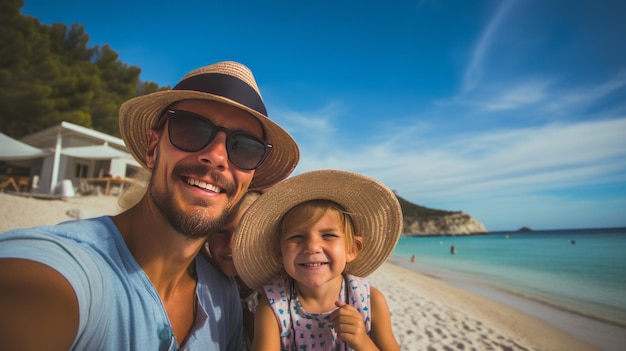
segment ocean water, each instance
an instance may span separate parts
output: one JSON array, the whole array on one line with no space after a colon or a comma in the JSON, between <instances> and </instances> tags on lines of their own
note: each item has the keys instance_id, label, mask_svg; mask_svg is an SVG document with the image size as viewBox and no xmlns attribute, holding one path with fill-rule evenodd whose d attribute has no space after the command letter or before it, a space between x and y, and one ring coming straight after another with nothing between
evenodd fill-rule
<instances>
[{"instance_id":1,"label":"ocean water","mask_svg":"<svg viewBox=\"0 0 626 351\"><path fill-rule=\"evenodd\" d=\"M552 305L559 308L626 327L626 228L537 231L529 232L502 232L485 235L420 237L401 237L391 256L393 261L409 262L415 255L415 263L403 265L427 274L446 278L460 283L481 284ZM451 245L456 249L456 253L451 255Z\"/></svg>"}]
</instances>

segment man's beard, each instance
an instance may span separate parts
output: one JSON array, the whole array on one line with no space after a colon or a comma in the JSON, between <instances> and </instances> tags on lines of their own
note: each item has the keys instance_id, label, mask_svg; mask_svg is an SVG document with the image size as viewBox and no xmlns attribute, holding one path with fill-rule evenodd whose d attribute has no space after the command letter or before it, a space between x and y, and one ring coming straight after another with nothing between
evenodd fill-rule
<instances>
[{"instance_id":1,"label":"man's beard","mask_svg":"<svg viewBox=\"0 0 626 351\"><path fill-rule=\"evenodd\" d=\"M197 207L190 210L184 211L176 204L172 197L165 194L154 191L154 188L151 188L151 196L154 202L171 226L178 232L190 239L194 239L207 238L210 233L215 231L225 225L229 208L225 208L220 217L207 217L206 209L210 204L202 204L196 203Z\"/></svg>"},{"instance_id":2,"label":"man's beard","mask_svg":"<svg viewBox=\"0 0 626 351\"><path fill-rule=\"evenodd\" d=\"M195 205L193 209L184 211L180 206L178 206L172 196L165 191L158 191L151 182L149 189L150 195L154 203L163 215L172 228L189 239L194 239L207 238L210 233L215 231L222 227L226 224L227 218L233 204L229 202L218 217L207 217L207 209L214 205L203 199L197 199L193 205ZM194 172L188 168L184 170L180 169L174 169L172 176L174 179L178 178L177 174L184 172L188 174L207 174L206 168L202 167L202 170L198 169Z\"/></svg>"}]
</instances>

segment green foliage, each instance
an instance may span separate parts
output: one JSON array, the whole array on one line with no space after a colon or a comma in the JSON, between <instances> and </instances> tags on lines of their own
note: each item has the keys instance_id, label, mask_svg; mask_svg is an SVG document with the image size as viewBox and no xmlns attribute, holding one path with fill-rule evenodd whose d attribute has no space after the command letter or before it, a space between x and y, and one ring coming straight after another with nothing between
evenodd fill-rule
<instances>
[{"instance_id":1,"label":"green foliage","mask_svg":"<svg viewBox=\"0 0 626 351\"><path fill-rule=\"evenodd\" d=\"M59 23L44 26L36 19L19 13L24 3L20 0L3 0L0 4L0 77L0 131L17 138L65 121L91 128L119 137L118 118L119 105L132 97L162 90L156 83L139 81L141 69L121 62L117 53L107 45L88 47L89 37L81 24L66 25Z\"/></svg>"},{"instance_id":2,"label":"green foliage","mask_svg":"<svg viewBox=\"0 0 626 351\"><path fill-rule=\"evenodd\" d=\"M433 209L417 205L410 202L402 198L396 194L396 198L397 197L400 204L403 215L406 218L425 219L439 217L456 213L460 213L458 212L448 211Z\"/></svg>"}]
</instances>

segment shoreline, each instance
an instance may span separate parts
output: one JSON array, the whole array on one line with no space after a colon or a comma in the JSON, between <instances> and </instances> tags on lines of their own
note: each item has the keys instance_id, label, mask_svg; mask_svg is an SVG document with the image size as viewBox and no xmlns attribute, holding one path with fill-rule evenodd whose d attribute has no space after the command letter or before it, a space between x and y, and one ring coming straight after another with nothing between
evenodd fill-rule
<instances>
[{"instance_id":1,"label":"shoreline","mask_svg":"<svg viewBox=\"0 0 626 351\"><path fill-rule=\"evenodd\" d=\"M391 311L394 330L403 350L416 350L420 349L437 350L529 350L548 351L555 350L570 351L601 350L600 348L577 338L538 318L533 317L513 307L450 284L435 277L428 276L388 261L369 277L372 286L381 290L387 299ZM403 325L404 333L395 328L399 325Z\"/></svg>"},{"instance_id":2,"label":"shoreline","mask_svg":"<svg viewBox=\"0 0 626 351\"><path fill-rule=\"evenodd\" d=\"M616 322L581 313L529 297L500 289L496 287L469 280L464 280L448 275L444 271L424 269L418 263L414 264L396 257L389 257L388 262L392 265L405 269L411 273L428 277L480 296L495 302L503 304L514 309L518 312L546 323L555 328L565 333L570 337L589 344L601 350L621 350L622 346L626 344L626 327Z\"/></svg>"},{"instance_id":3,"label":"shoreline","mask_svg":"<svg viewBox=\"0 0 626 351\"><path fill-rule=\"evenodd\" d=\"M520 300L519 305L526 301L582 318L590 319L602 323L620 328L624 328L626 334L626 320L622 320L605 316L600 313L583 309L564 303L557 299L550 299L538 297L531 294L515 290L509 287L492 282L478 281L467 275L462 273L458 273L450 268L442 268L430 262L427 263L418 261L412 264L407 263L405 258L399 255L393 255L388 258L391 263L425 275L430 276L448 283L462 288L466 290L470 290L481 295L488 295L505 303L509 304L507 299Z\"/></svg>"}]
</instances>

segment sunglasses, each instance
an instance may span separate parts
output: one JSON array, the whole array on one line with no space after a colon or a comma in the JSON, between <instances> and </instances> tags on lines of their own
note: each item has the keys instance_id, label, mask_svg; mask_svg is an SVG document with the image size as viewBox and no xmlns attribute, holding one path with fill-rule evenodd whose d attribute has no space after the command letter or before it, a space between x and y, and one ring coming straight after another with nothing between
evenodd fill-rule
<instances>
[{"instance_id":1,"label":"sunglasses","mask_svg":"<svg viewBox=\"0 0 626 351\"><path fill-rule=\"evenodd\" d=\"M229 161L237 167L243 170L253 170L260 166L271 150L272 146L264 141L249 133L241 131L234 131L216 125L206 118L197 114L191 112L180 110L168 110L167 115L169 139L172 145L181 150L187 152L196 152L203 149L212 142L220 130L226 134L226 148Z\"/></svg>"}]
</instances>

